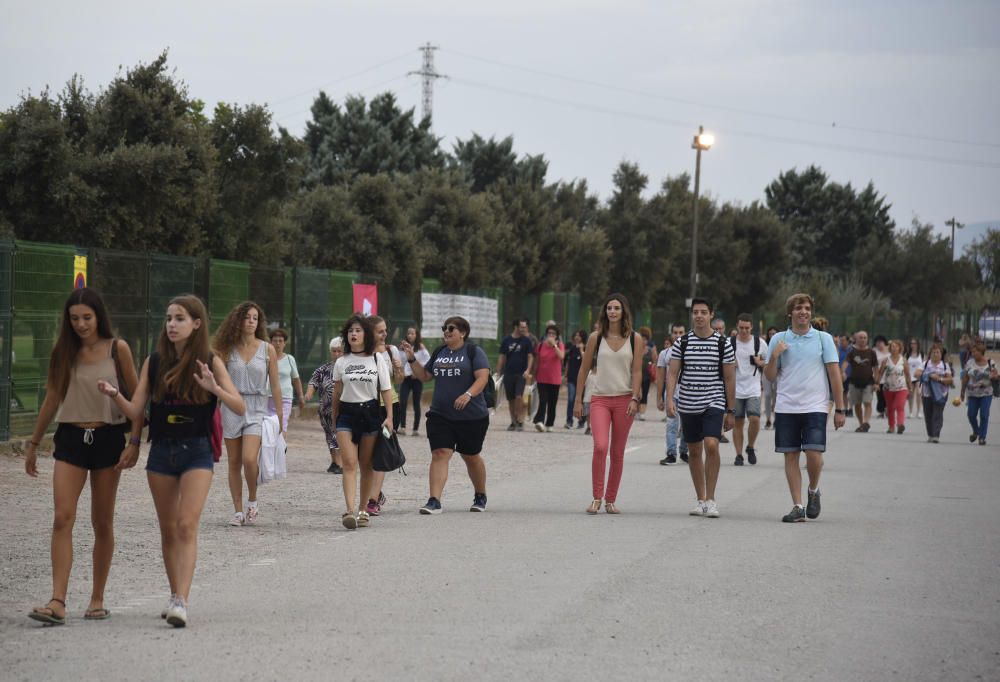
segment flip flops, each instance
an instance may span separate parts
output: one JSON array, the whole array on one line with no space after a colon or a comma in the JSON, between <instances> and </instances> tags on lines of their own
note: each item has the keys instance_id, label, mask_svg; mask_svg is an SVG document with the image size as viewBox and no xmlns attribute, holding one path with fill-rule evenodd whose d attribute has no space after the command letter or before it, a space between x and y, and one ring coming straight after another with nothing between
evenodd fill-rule
<instances>
[{"instance_id":1,"label":"flip flops","mask_svg":"<svg viewBox=\"0 0 1000 682\"><path fill-rule=\"evenodd\" d=\"M28 614L29 618L43 623L47 625L65 625L65 616L61 617L56 616L54 610L48 606L37 608ZM48 603L56 602L62 605L65 610L65 601L55 598L51 598Z\"/></svg>"},{"instance_id":2,"label":"flip flops","mask_svg":"<svg viewBox=\"0 0 1000 682\"><path fill-rule=\"evenodd\" d=\"M110 618L111 612L109 609L101 607L101 608L88 609L84 614L84 620L104 620Z\"/></svg>"}]
</instances>

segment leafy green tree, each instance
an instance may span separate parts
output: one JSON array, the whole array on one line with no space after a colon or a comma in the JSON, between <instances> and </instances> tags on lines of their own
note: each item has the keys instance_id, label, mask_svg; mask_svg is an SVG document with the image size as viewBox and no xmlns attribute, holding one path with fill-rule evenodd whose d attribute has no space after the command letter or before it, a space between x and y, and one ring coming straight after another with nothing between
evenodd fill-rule
<instances>
[{"instance_id":1,"label":"leafy green tree","mask_svg":"<svg viewBox=\"0 0 1000 682\"><path fill-rule=\"evenodd\" d=\"M257 263L278 264L288 254L291 244L301 236L280 218L282 205L296 192L302 181L305 163L305 145L282 128L273 132L271 114L266 108L258 105L241 106L219 103L209 126L212 143L218 154L218 163L214 178L215 193L217 198L212 230L208 234L208 247L215 257L246 260Z\"/></svg>"},{"instance_id":2,"label":"leafy green tree","mask_svg":"<svg viewBox=\"0 0 1000 682\"><path fill-rule=\"evenodd\" d=\"M493 187L502 180L512 183L522 181L533 187L539 188L544 186L548 168L548 164L543 155L527 155L519 160L513 149L513 138L509 136L498 141L493 137L486 139L474 133L468 140L459 140L454 144L453 153L449 160L450 166L464 175L473 193L483 192Z\"/></svg>"},{"instance_id":3,"label":"leafy green tree","mask_svg":"<svg viewBox=\"0 0 1000 682\"><path fill-rule=\"evenodd\" d=\"M568 264L556 286L563 291L578 291L584 301L598 301L608 293L609 280L612 251L606 232L600 223L601 214L599 198L589 192L585 180L568 183L559 183L553 188L555 208L561 219L572 224L574 232L562 249L563 256Z\"/></svg>"},{"instance_id":4,"label":"leafy green tree","mask_svg":"<svg viewBox=\"0 0 1000 682\"><path fill-rule=\"evenodd\" d=\"M993 295L994 302L1000 297L1000 228L989 228L986 233L965 248L966 257L970 260L977 274L980 284Z\"/></svg>"},{"instance_id":5,"label":"leafy green tree","mask_svg":"<svg viewBox=\"0 0 1000 682\"><path fill-rule=\"evenodd\" d=\"M347 97L343 109L321 92L312 105L312 120L307 123L305 137L309 158L306 180L310 185L350 183L357 175L404 174L423 168L438 168L443 166L444 158L439 148L439 139L432 134L429 118L416 123L413 109L402 111L398 106L394 95L389 92L378 95L369 103L361 96Z\"/></svg>"},{"instance_id":6,"label":"leafy green tree","mask_svg":"<svg viewBox=\"0 0 1000 682\"><path fill-rule=\"evenodd\" d=\"M828 176L816 166L810 166L801 173L794 169L784 172L765 189L767 205L791 230L795 237L792 266L797 271L817 269L843 275L849 271L855 251L861 248L870 250L891 242L895 225L889 214L891 206L883 196L879 196L871 182L859 193L849 183L845 185L830 182Z\"/></svg>"}]
</instances>

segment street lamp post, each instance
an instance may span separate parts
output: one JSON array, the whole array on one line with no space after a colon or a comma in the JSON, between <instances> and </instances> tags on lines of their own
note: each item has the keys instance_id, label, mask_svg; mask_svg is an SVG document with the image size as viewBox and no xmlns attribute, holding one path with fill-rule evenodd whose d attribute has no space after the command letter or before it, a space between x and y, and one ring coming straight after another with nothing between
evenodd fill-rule
<instances>
[{"instance_id":1,"label":"street lamp post","mask_svg":"<svg viewBox=\"0 0 1000 682\"><path fill-rule=\"evenodd\" d=\"M952 259L954 262L955 254L955 234L956 228L960 229L964 228L964 224L957 221L955 217L945 222L945 224L951 227L951 243Z\"/></svg>"},{"instance_id":2,"label":"street lamp post","mask_svg":"<svg viewBox=\"0 0 1000 682\"><path fill-rule=\"evenodd\" d=\"M696 150L696 166L694 190L692 245L690 283L690 298L688 304L689 308L696 294L698 277L697 266L697 257L699 210L700 168L702 151L708 151L714 143L714 136L709 133L705 133L703 127L699 125L699 132L693 139L692 148Z\"/></svg>"}]
</instances>

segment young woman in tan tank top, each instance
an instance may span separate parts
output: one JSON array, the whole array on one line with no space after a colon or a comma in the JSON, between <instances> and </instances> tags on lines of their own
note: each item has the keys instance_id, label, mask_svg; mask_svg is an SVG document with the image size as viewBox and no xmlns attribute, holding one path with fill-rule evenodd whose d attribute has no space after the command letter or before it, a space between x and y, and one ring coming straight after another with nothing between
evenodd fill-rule
<instances>
[{"instance_id":1,"label":"young woman in tan tank top","mask_svg":"<svg viewBox=\"0 0 1000 682\"><path fill-rule=\"evenodd\" d=\"M588 339L577 382L583 386L596 358L597 364L589 417L593 442L592 479L593 499L586 512L594 515L600 510L602 499L607 513L616 514L621 513L616 504L618 490L623 470L625 444L641 398L642 390L642 362L645 346L643 338L633 330L631 314L626 297L619 293L613 293L604 302L599 323L599 330L592 333ZM583 413L582 395L578 394L574 406L574 415L578 420ZM605 487L605 468L609 455L611 462Z\"/></svg>"},{"instance_id":2,"label":"young woman in tan tank top","mask_svg":"<svg viewBox=\"0 0 1000 682\"><path fill-rule=\"evenodd\" d=\"M51 547L53 595L44 607L35 608L28 617L47 624L64 624L66 615L66 600L73 557L73 530L79 497L89 476L91 488L91 516L95 540L93 551L93 588L84 619L100 620L111 616L104 604L104 591L114 550L113 518L119 478L122 470L133 467L137 460L142 423L141 418L131 423L97 391L98 379L118 383L116 363L129 391L135 391L137 380L132 354L127 343L114 337L110 320L102 299L96 291L85 288L73 291L65 303L59 336L50 358L46 392L26 453L25 471L34 478L38 475L36 451L46 430L55 417L59 424L54 439L53 487L55 507ZM131 428L131 437L126 445L126 436Z\"/></svg>"}]
</instances>

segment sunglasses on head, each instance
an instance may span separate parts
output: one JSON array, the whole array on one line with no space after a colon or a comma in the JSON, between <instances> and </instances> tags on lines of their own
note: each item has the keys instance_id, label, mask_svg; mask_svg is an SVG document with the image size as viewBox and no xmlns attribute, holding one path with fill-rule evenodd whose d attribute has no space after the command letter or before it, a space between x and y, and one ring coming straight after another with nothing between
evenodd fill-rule
<instances>
[{"instance_id":1,"label":"sunglasses on head","mask_svg":"<svg viewBox=\"0 0 1000 682\"><path fill-rule=\"evenodd\" d=\"M453 332L459 329L458 328L458 327L452 324L447 325L442 327L442 332Z\"/></svg>"}]
</instances>

